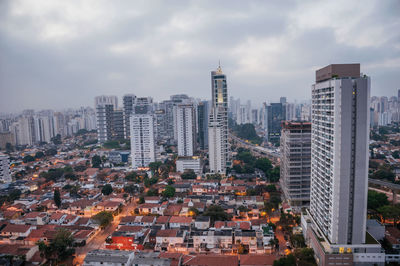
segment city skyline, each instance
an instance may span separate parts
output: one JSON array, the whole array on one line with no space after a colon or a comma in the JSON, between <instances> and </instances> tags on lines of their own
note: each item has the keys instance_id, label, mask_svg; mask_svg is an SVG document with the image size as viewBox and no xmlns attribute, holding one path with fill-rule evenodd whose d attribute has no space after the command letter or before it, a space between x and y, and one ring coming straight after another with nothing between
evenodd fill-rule
<instances>
[{"instance_id":1,"label":"city skyline","mask_svg":"<svg viewBox=\"0 0 400 266\"><path fill-rule=\"evenodd\" d=\"M208 98L207 70L215 68L219 58L225 71L230 78L230 95L241 98L247 97L255 104L260 105L264 101L276 102L282 94L291 96L287 100L310 98L309 90L313 79L312 72L328 63L361 63L362 71L374 77L371 84L371 95L389 95L398 89L399 79L397 73L400 52L398 27L400 22L396 12L400 8L395 1L338 4L334 3L259 3L219 3L216 7L217 11L208 8L209 2L193 3L177 7L177 3L159 4L157 8L144 3L129 5L96 4L93 8L88 4L49 2L39 2L31 3L23 1L3 1L0 10L4 22L0 28L0 46L3 51L0 66L0 85L1 93L8 96L0 99L0 112L13 112L27 109L76 107L91 105L92 95L112 94L121 97L125 94L155 95L154 101L159 101L171 94L186 93L197 98ZM346 23L340 22L343 17L348 18L349 13L353 18ZM321 10L331 10L322 17Z\"/></svg>"}]
</instances>

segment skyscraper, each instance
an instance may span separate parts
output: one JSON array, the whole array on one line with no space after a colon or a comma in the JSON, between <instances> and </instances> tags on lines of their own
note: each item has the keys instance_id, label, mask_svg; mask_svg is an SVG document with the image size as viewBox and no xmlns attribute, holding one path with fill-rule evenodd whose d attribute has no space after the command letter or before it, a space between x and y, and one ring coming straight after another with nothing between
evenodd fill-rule
<instances>
[{"instance_id":1,"label":"skyscraper","mask_svg":"<svg viewBox=\"0 0 400 266\"><path fill-rule=\"evenodd\" d=\"M103 143L112 139L112 129L113 125L114 109L118 109L118 101L116 96L107 96L103 95L95 97L96 121L98 137L98 142Z\"/></svg>"},{"instance_id":2,"label":"skyscraper","mask_svg":"<svg viewBox=\"0 0 400 266\"><path fill-rule=\"evenodd\" d=\"M370 78L366 76L360 76L360 64L340 64L338 65L330 65L316 71L316 82L312 87L312 108L311 183L310 212L311 228L306 231L320 265L336 265L344 259L352 259L354 263L363 263L367 265L384 262L384 253L382 256L380 244L376 241L367 241L366 222L368 178L369 135L370 103ZM365 253L371 253L366 257Z\"/></svg>"},{"instance_id":3,"label":"skyscraper","mask_svg":"<svg viewBox=\"0 0 400 266\"><path fill-rule=\"evenodd\" d=\"M195 111L193 103L187 103L183 104L176 104L174 115L175 115L174 120L176 131L178 147L178 156L193 156L196 148L196 120Z\"/></svg>"},{"instance_id":4,"label":"skyscraper","mask_svg":"<svg viewBox=\"0 0 400 266\"><path fill-rule=\"evenodd\" d=\"M10 171L10 166L9 157L1 153L0 154L0 182L3 183L9 183L12 181Z\"/></svg>"},{"instance_id":5,"label":"skyscraper","mask_svg":"<svg viewBox=\"0 0 400 266\"><path fill-rule=\"evenodd\" d=\"M228 103L227 86L226 75L222 71L221 67L219 66L216 71L211 71L211 81L212 103L209 122L209 144L210 166L210 172L220 172L225 173L226 167L230 167L230 161L231 161L229 148L228 137ZM221 169L213 169L210 161L221 161ZM213 158L213 156L222 156L222 159L217 158ZM217 138L221 143L217 144ZM219 149L220 146L221 152L214 149L218 149ZM215 152L210 151L213 149ZM220 134L221 136L217 135Z\"/></svg>"},{"instance_id":6,"label":"skyscraper","mask_svg":"<svg viewBox=\"0 0 400 266\"><path fill-rule=\"evenodd\" d=\"M155 138L155 128L156 124L154 120L154 116L152 108L152 98L148 97L144 98L136 98L135 103L133 106L132 114L130 118L131 147L132 167L135 169L142 167L146 167L152 162L156 161Z\"/></svg>"},{"instance_id":7,"label":"skyscraper","mask_svg":"<svg viewBox=\"0 0 400 266\"><path fill-rule=\"evenodd\" d=\"M286 121L282 123L282 131L280 145L281 154L280 175L280 183L286 199L295 212L300 212L302 207L309 207L310 197L310 185L311 163L311 122L298 122Z\"/></svg>"},{"instance_id":8,"label":"skyscraper","mask_svg":"<svg viewBox=\"0 0 400 266\"><path fill-rule=\"evenodd\" d=\"M124 126L124 138L126 139L130 139L130 116L132 113L133 107L136 97L134 94L128 94L123 96L123 106Z\"/></svg>"},{"instance_id":9,"label":"skyscraper","mask_svg":"<svg viewBox=\"0 0 400 266\"><path fill-rule=\"evenodd\" d=\"M209 119L208 115L208 110L209 110L207 101L203 101L198 104L197 109L197 113L198 117L197 119L198 137L198 141L199 147L202 151L208 148L208 119Z\"/></svg>"},{"instance_id":10,"label":"skyscraper","mask_svg":"<svg viewBox=\"0 0 400 266\"><path fill-rule=\"evenodd\" d=\"M267 119L266 132L267 140L270 142L275 143L279 142L280 138L281 130L281 125L282 121L284 121L286 117L286 113L285 106L281 103L271 103L270 105L266 106L266 110L265 119Z\"/></svg>"}]
</instances>

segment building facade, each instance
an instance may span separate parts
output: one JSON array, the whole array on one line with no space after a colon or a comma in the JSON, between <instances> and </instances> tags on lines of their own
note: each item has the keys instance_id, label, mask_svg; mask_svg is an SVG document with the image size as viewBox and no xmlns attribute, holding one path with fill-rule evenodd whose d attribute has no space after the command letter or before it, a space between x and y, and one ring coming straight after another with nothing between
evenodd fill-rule
<instances>
[{"instance_id":1,"label":"building facade","mask_svg":"<svg viewBox=\"0 0 400 266\"><path fill-rule=\"evenodd\" d=\"M191 103L186 104L179 104L175 106L174 118L178 148L178 156L193 156L196 149L196 118L194 105Z\"/></svg>"},{"instance_id":2,"label":"building facade","mask_svg":"<svg viewBox=\"0 0 400 266\"><path fill-rule=\"evenodd\" d=\"M309 207L310 197L310 185L311 163L311 122L296 122L286 121L282 123L282 129L280 145L281 154L280 175L280 181L285 197L289 204L295 212L300 212L302 208Z\"/></svg>"},{"instance_id":3,"label":"building facade","mask_svg":"<svg viewBox=\"0 0 400 266\"><path fill-rule=\"evenodd\" d=\"M3 183L10 183L12 180L10 170L10 166L9 157L1 153L0 154L0 182Z\"/></svg>"},{"instance_id":4,"label":"building facade","mask_svg":"<svg viewBox=\"0 0 400 266\"><path fill-rule=\"evenodd\" d=\"M220 65L216 71L212 71L211 74L212 103L209 122L209 146L210 168L210 172L219 173L225 173L226 167L230 167L231 163L230 147L228 141L228 99L226 75L222 71Z\"/></svg>"}]
</instances>

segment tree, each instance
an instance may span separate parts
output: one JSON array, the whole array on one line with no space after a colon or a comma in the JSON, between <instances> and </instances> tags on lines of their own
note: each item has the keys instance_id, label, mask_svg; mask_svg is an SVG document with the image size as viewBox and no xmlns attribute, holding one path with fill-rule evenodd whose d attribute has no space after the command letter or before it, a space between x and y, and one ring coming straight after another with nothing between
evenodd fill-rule
<instances>
[{"instance_id":1,"label":"tree","mask_svg":"<svg viewBox=\"0 0 400 266\"><path fill-rule=\"evenodd\" d=\"M204 216L210 216L212 222L217 221L225 221L230 219L230 217L224 210L221 206L217 205L210 205L212 206L208 207L204 213Z\"/></svg>"},{"instance_id":2,"label":"tree","mask_svg":"<svg viewBox=\"0 0 400 266\"><path fill-rule=\"evenodd\" d=\"M377 212L382 216L384 220L387 219L393 219L393 225L394 227L397 223L397 219L398 221L400 217L400 209L398 205L388 205L377 208Z\"/></svg>"},{"instance_id":3,"label":"tree","mask_svg":"<svg viewBox=\"0 0 400 266\"><path fill-rule=\"evenodd\" d=\"M92 217L93 220L100 225L101 228L103 229L109 225L113 220L113 216L111 212L103 211L102 211L93 216Z\"/></svg>"},{"instance_id":4,"label":"tree","mask_svg":"<svg viewBox=\"0 0 400 266\"><path fill-rule=\"evenodd\" d=\"M53 156L57 154L57 149L52 148L45 151L46 156Z\"/></svg>"},{"instance_id":5,"label":"tree","mask_svg":"<svg viewBox=\"0 0 400 266\"><path fill-rule=\"evenodd\" d=\"M181 174L181 178L184 179L196 179L197 177L196 173L192 170L188 170Z\"/></svg>"},{"instance_id":6,"label":"tree","mask_svg":"<svg viewBox=\"0 0 400 266\"><path fill-rule=\"evenodd\" d=\"M10 202L12 202L20 198L21 194L21 190L17 189L13 189L8 195L8 199L6 199Z\"/></svg>"},{"instance_id":7,"label":"tree","mask_svg":"<svg viewBox=\"0 0 400 266\"><path fill-rule=\"evenodd\" d=\"M159 169L162 164L162 162L156 161L158 162L153 162L149 163L149 167L152 172L154 173L158 172Z\"/></svg>"},{"instance_id":8,"label":"tree","mask_svg":"<svg viewBox=\"0 0 400 266\"><path fill-rule=\"evenodd\" d=\"M23 157L23 162L26 163L35 161L35 158L34 157L30 155L25 155L27 156Z\"/></svg>"},{"instance_id":9,"label":"tree","mask_svg":"<svg viewBox=\"0 0 400 266\"><path fill-rule=\"evenodd\" d=\"M58 145L62 144L61 137L60 133L59 135L58 133L55 137L51 138L51 141L56 145Z\"/></svg>"},{"instance_id":10,"label":"tree","mask_svg":"<svg viewBox=\"0 0 400 266\"><path fill-rule=\"evenodd\" d=\"M266 174L273 168L270 160L266 158L258 158L255 162L255 163L254 167L259 169L263 171Z\"/></svg>"},{"instance_id":11,"label":"tree","mask_svg":"<svg viewBox=\"0 0 400 266\"><path fill-rule=\"evenodd\" d=\"M167 185L169 186L166 186L164 191L162 192L162 196L168 198L174 197L175 193L175 188L173 186Z\"/></svg>"},{"instance_id":12,"label":"tree","mask_svg":"<svg viewBox=\"0 0 400 266\"><path fill-rule=\"evenodd\" d=\"M96 155L92 157L92 167L95 168L100 168L102 163L101 157L98 155Z\"/></svg>"},{"instance_id":13,"label":"tree","mask_svg":"<svg viewBox=\"0 0 400 266\"><path fill-rule=\"evenodd\" d=\"M196 217L198 214L199 216L199 211L198 209L194 207L190 207L188 210L189 216Z\"/></svg>"},{"instance_id":14,"label":"tree","mask_svg":"<svg viewBox=\"0 0 400 266\"><path fill-rule=\"evenodd\" d=\"M109 184L105 184L107 185L103 186L102 191L101 189L102 194L108 196L106 195L110 195L113 191L113 189L111 185Z\"/></svg>"},{"instance_id":15,"label":"tree","mask_svg":"<svg viewBox=\"0 0 400 266\"><path fill-rule=\"evenodd\" d=\"M289 254L288 256L280 258L279 260L275 260L273 264L273 266L291 266L296 265L296 259L294 255L293 254Z\"/></svg>"},{"instance_id":16,"label":"tree","mask_svg":"<svg viewBox=\"0 0 400 266\"><path fill-rule=\"evenodd\" d=\"M46 155L41 151L38 151L37 153L36 151L35 158L38 159L42 158Z\"/></svg>"},{"instance_id":17,"label":"tree","mask_svg":"<svg viewBox=\"0 0 400 266\"><path fill-rule=\"evenodd\" d=\"M394 151L392 154L393 158L398 159L400 159L400 151L398 150Z\"/></svg>"},{"instance_id":18,"label":"tree","mask_svg":"<svg viewBox=\"0 0 400 266\"><path fill-rule=\"evenodd\" d=\"M75 249L73 249L74 240L72 235L67 229L60 228L57 232L53 239L47 244L43 241L36 242L39 247L40 255L50 261L50 265L57 265L61 262L69 258L75 253Z\"/></svg>"},{"instance_id":19,"label":"tree","mask_svg":"<svg viewBox=\"0 0 400 266\"><path fill-rule=\"evenodd\" d=\"M132 185L125 185L123 189L125 190L123 191L132 195L136 192L136 186Z\"/></svg>"},{"instance_id":20,"label":"tree","mask_svg":"<svg viewBox=\"0 0 400 266\"><path fill-rule=\"evenodd\" d=\"M293 247L298 248L302 248L306 247L305 240L302 234L295 234L291 236L290 240Z\"/></svg>"},{"instance_id":21,"label":"tree","mask_svg":"<svg viewBox=\"0 0 400 266\"><path fill-rule=\"evenodd\" d=\"M253 124L247 123L248 124L237 125L234 127L234 131L239 138L242 138L250 141L255 144L261 144L262 142L262 138L258 136L256 132L255 127Z\"/></svg>"},{"instance_id":22,"label":"tree","mask_svg":"<svg viewBox=\"0 0 400 266\"><path fill-rule=\"evenodd\" d=\"M369 190L368 193L368 209L377 210L378 208L389 204L388 198L386 195L386 194L378 192L373 190Z\"/></svg>"},{"instance_id":23,"label":"tree","mask_svg":"<svg viewBox=\"0 0 400 266\"><path fill-rule=\"evenodd\" d=\"M303 248L299 249L295 249L294 254L295 259L296 257L297 265L308 266L312 266L317 265L314 256L314 252L312 248Z\"/></svg>"},{"instance_id":24,"label":"tree","mask_svg":"<svg viewBox=\"0 0 400 266\"><path fill-rule=\"evenodd\" d=\"M158 190L153 189L149 189L146 194L148 196L158 196Z\"/></svg>"},{"instance_id":25,"label":"tree","mask_svg":"<svg viewBox=\"0 0 400 266\"><path fill-rule=\"evenodd\" d=\"M247 247L241 243L240 243L238 247L238 254L247 254L249 251Z\"/></svg>"},{"instance_id":26,"label":"tree","mask_svg":"<svg viewBox=\"0 0 400 266\"><path fill-rule=\"evenodd\" d=\"M54 201L57 207L60 208L61 206L62 201L61 200L60 192L58 188L57 187L54 191Z\"/></svg>"}]
</instances>

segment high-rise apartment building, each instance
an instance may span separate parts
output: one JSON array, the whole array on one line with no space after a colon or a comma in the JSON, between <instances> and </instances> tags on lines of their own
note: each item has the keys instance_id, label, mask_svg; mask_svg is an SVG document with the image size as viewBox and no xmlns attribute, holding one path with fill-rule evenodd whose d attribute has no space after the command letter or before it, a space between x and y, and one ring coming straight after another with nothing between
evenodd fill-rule
<instances>
[{"instance_id":1,"label":"high-rise apartment building","mask_svg":"<svg viewBox=\"0 0 400 266\"><path fill-rule=\"evenodd\" d=\"M118 101L116 96L107 96L103 95L95 97L96 121L98 137L98 142L103 143L112 139L112 135L113 135L112 131L113 125L114 112L118 107Z\"/></svg>"},{"instance_id":2,"label":"high-rise apartment building","mask_svg":"<svg viewBox=\"0 0 400 266\"><path fill-rule=\"evenodd\" d=\"M310 197L310 185L311 163L311 122L300 122L286 121L282 123L282 130L280 144L281 155L280 174L280 183L286 199L291 207L296 212L300 212L302 207L309 207Z\"/></svg>"},{"instance_id":3,"label":"high-rise apartment building","mask_svg":"<svg viewBox=\"0 0 400 266\"><path fill-rule=\"evenodd\" d=\"M135 169L142 167L148 167L149 163L156 161L155 134L155 129L156 123L154 118L153 109L153 102L151 97L146 97L144 98L136 98L135 103L133 107L132 114L130 117L131 148L132 163L132 167Z\"/></svg>"},{"instance_id":4,"label":"high-rise apartment building","mask_svg":"<svg viewBox=\"0 0 400 266\"><path fill-rule=\"evenodd\" d=\"M225 157L223 144L224 132L221 113L219 114L217 109L213 108L211 110L209 122L208 127L208 135L209 167L211 173L225 173L226 169Z\"/></svg>"},{"instance_id":5,"label":"high-rise apartment building","mask_svg":"<svg viewBox=\"0 0 400 266\"><path fill-rule=\"evenodd\" d=\"M366 225L368 175L370 95L370 77L360 75L360 64L340 64L338 65L331 65L316 71L316 82L312 87L312 102L311 189L309 217L311 222L310 228L307 226L306 235L311 246L314 250L318 265L345 265L370 265L383 265L386 256L382 254L380 243L367 236Z\"/></svg>"},{"instance_id":6,"label":"high-rise apartment building","mask_svg":"<svg viewBox=\"0 0 400 266\"><path fill-rule=\"evenodd\" d=\"M200 150L204 150L208 148L208 121L209 117L208 109L209 111L208 105L208 101L203 101L198 104L197 109L197 117L198 143Z\"/></svg>"},{"instance_id":7,"label":"high-rise apartment building","mask_svg":"<svg viewBox=\"0 0 400 266\"><path fill-rule=\"evenodd\" d=\"M126 139L130 139L130 116L132 113L133 107L136 97L134 94L128 94L123 96L123 106L124 126L124 138Z\"/></svg>"},{"instance_id":8,"label":"high-rise apartment building","mask_svg":"<svg viewBox=\"0 0 400 266\"><path fill-rule=\"evenodd\" d=\"M176 134L178 147L178 156L193 156L196 148L196 117L194 105L193 103L182 103L175 106L174 116L174 121L176 130Z\"/></svg>"},{"instance_id":9,"label":"high-rise apartment building","mask_svg":"<svg viewBox=\"0 0 400 266\"><path fill-rule=\"evenodd\" d=\"M227 84L226 75L222 71L220 65L217 70L211 72L211 81L212 103L209 122L209 145L210 167L210 172L218 172L225 173L226 167L229 167L231 163L230 153L228 139L228 105ZM211 161L217 162L221 162L220 167L216 168L212 168ZM214 156L222 156L222 158L214 158ZM220 151L216 150L220 147ZM211 152L212 148L215 152ZM216 142L220 141L220 143Z\"/></svg>"},{"instance_id":10,"label":"high-rise apartment building","mask_svg":"<svg viewBox=\"0 0 400 266\"><path fill-rule=\"evenodd\" d=\"M3 183L10 183L12 180L10 172L10 166L9 157L1 153L0 154L0 182Z\"/></svg>"}]
</instances>

